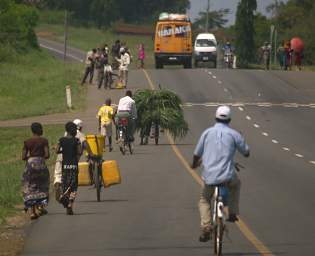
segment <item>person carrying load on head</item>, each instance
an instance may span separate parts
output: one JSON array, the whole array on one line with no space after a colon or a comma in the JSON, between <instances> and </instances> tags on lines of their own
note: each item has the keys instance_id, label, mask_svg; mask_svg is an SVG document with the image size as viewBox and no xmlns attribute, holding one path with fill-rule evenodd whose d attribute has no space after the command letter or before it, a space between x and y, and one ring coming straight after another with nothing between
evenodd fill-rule
<instances>
[{"instance_id":1,"label":"person carrying load on head","mask_svg":"<svg viewBox=\"0 0 315 256\"><path fill-rule=\"evenodd\" d=\"M105 101L105 105L102 106L99 110L97 116L98 116L99 124L99 131L101 134L102 135L108 138L109 145L109 149L110 153L113 149L112 144L112 124L114 120L114 110L111 106L111 100L112 99L108 98Z\"/></svg>"},{"instance_id":2,"label":"person carrying load on head","mask_svg":"<svg viewBox=\"0 0 315 256\"><path fill-rule=\"evenodd\" d=\"M128 133L130 141L133 142L134 140L134 135L136 126L137 112L135 101L132 98L132 93L129 89L128 91L127 89L125 97L122 97L119 101L115 122L118 123L119 118L128 118Z\"/></svg>"}]
</instances>

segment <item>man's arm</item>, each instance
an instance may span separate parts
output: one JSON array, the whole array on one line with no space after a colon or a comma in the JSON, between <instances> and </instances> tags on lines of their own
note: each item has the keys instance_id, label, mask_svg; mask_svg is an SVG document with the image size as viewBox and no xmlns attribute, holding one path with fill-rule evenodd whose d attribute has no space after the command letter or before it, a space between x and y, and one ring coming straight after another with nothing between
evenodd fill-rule
<instances>
[{"instance_id":1,"label":"man's arm","mask_svg":"<svg viewBox=\"0 0 315 256\"><path fill-rule=\"evenodd\" d=\"M200 167L201 161L201 157L200 157L196 155L194 155L193 158L193 162L191 166L192 169L194 169L198 167L199 165Z\"/></svg>"}]
</instances>

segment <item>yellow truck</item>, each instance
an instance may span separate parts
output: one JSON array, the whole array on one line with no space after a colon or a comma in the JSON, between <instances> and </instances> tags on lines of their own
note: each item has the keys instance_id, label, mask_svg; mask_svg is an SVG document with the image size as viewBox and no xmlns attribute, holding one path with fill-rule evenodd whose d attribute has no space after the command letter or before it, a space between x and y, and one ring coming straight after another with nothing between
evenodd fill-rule
<instances>
[{"instance_id":1,"label":"yellow truck","mask_svg":"<svg viewBox=\"0 0 315 256\"><path fill-rule=\"evenodd\" d=\"M162 13L160 16L156 26L154 44L155 61L155 65L157 69L163 68L164 65L182 65L186 68L192 68L192 38L191 23L187 15L177 14L172 14Z\"/></svg>"}]
</instances>

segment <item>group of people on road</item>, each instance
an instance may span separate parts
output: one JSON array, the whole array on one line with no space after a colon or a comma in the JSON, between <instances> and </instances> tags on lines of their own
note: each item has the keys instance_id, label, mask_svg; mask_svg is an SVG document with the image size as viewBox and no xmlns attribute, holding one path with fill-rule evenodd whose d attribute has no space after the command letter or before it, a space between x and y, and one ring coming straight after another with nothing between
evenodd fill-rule
<instances>
[{"instance_id":1,"label":"group of people on road","mask_svg":"<svg viewBox=\"0 0 315 256\"><path fill-rule=\"evenodd\" d=\"M81 82L82 85L86 83L88 78L91 85L93 83L94 73L96 74L96 82L100 90L104 84L104 89L111 89L113 82L113 76L118 76L118 80L119 86L127 88L128 78L128 74L129 66L132 60L132 56L130 50L125 43L119 41L121 40L116 40L110 50L106 43L103 48L95 48L87 52L85 63L85 70L84 75ZM144 68L144 64L145 54L144 45L141 43L138 48L138 54L139 68ZM118 75L113 72L114 70L118 70ZM109 61L111 56L111 62Z\"/></svg>"},{"instance_id":2,"label":"group of people on road","mask_svg":"<svg viewBox=\"0 0 315 256\"><path fill-rule=\"evenodd\" d=\"M280 44L276 51L277 56L278 60L281 70L292 70L292 65L295 65L297 70L301 70L303 56L303 51L295 51L291 46L291 45L290 41L284 41L284 42ZM270 63L272 51L272 48L269 42L266 41L262 47L260 48L261 54L261 58L262 58L265 69L268 70L270 69Z\"/></svg>"},{"instance_id":3,"label":"group of people on road","mask_svg":"<svg viewBox=\"0 0 315 256\"><path fill-rule=\"evenodd\" d=\"M40 215L48 214L45 208L48 204L50 179L49 171L45 162L50 156L48 140L43 137L43 126L39 123L34 123L31 125L32 137L24 142L22 153L22 158L26 163L22 181L23 189L23 195L25 211L31 208L31 219L37 219ZM78 164L82 154L85 150L90 158L94 156L83 132L83 122L79 119L75 119L74 121L66 123L64 136L59 139L58 144L55 151L57 155L54 176L54 186L56 194L56 200L63 205L68 215L73 215L73 205L77 195L78 185ZM129 118L128 129L130 140L134 141L135 123L137 112L135 102L132 98L132 92L127 90L126 95L120 99L117 110L112 107L111 99L107 98L104 105L98 111L98 115L99 132L104 136L108 138L109 147L109 151L113 151L112 140L112 126L116 124L119 118L123 116Z\"/></svg>"},{"instance_id":4,"label":"group of people on road","mask_svg":"<svg viewBox=\"0 0 315 256\"><path fill-rule=\"evenodd\" d=\"M47 214L47 210L44 208L48 205L49 199L49 194L50 178L49 171L45 162L50 157L48 140L42 136L43 134L43 126L39 123L32 123L31 128L33 136L24 142L22 153L22 158L26 163L22 181L23 189L23 195L25 211L31 208L31 219L36 219L42 215ZM60 166L60 173L55 174L61 179L58 182L58 191L60 191L58 200L67 210L68 215L73 215L73 205L76 195L78 183L78 163L82 153L83 140L83 135L78 130L78 126L73 122L68 122L65 126L65 135L61 138L60 138L55 152L58 154L57 161Z\"/></svg>"}]
</instances>

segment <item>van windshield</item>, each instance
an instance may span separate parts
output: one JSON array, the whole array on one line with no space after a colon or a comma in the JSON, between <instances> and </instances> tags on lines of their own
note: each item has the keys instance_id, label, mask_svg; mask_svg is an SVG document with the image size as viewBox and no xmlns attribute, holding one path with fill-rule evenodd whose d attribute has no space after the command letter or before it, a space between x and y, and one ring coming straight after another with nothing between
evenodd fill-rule
<instances>
[{"instance_id":1,"label":"van windshield","mask_svg":"<svg viewBox=\"0 0 315 256\"><path fill-rule=\"evenodd\" d=\"M207 39L198 39L196 42L196 46L199 47L215 47L216 45L214 41Z\"/></svg>"}]
</instances>

